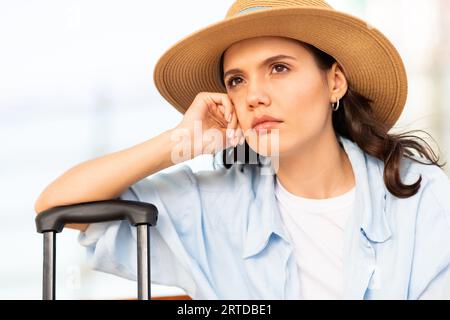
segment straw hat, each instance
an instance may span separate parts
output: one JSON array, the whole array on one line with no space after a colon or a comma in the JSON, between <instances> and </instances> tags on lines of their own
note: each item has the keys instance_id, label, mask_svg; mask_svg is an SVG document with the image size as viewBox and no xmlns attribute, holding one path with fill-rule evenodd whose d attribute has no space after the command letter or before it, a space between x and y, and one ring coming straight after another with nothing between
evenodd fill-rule
<instances>
[{"instance_id":1,"label":"straw hat","mask_svg":"<svg viewBox=\"0 0 450 320\"><path fill-rule=\"evenodd\" d=\"M392 128L403 110L407 94L407 77L401 57L390 41L380 32L364 21L351 15L337 11L321 0L237 0L228 11L225 18L182 39L166 51L159 59L154 70L155 85L162 96L183 115L199 92L219 92L226 93L225 87L221 84L220 57L227 48L237 41L258 36L282 36L296 39L310 44L334 57L341 66L351 86L358 92L374 101L372 105L376 117Z\"/></svg>"}]
</instances>

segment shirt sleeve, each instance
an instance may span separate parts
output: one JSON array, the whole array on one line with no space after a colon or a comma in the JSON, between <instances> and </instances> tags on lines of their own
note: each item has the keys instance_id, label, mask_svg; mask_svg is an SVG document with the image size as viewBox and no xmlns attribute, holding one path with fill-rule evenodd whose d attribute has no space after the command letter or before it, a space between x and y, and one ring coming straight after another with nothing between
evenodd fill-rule
<instances>
[{"instance_id":1,"label":"shirt sleeve","mask_svg":"<svg viewBox=\"0 0 450 320\"><path fill-rule=\"evenodd\" d=\"M421 195L416 218L414 252L412 261L409 292L411 297L415 299L446 299L450 298L450 196L450 180L442 171L435 170L431 176L423 177L429 181L425 184L426 188Z\"/></svg>"},{"instance_id":2,"label":"shirt sleeve","mask_svg":"<svg viewBox=\"0 0 450 320\"><path fill-rule=\"evenodd\" d=\"M120 195L119 199L145 202L153 204L158 208L157 226L150 228L150 257L151 279L152 283L179 287L185 290L191 297L195 296L195 282L190 271L194 268L192 256L198 248L202 240L201 227L201 206L195 177L189 166L184 165L169 173L160 172L138 182L128 188ZM81 232L79 236L79 243L87 248L87 257L89 265L96 270L109 273L135 281L137 277L137 269L136 228L132 226L126 221L111 222L91 224L85 232Z\"/></svg>"}]
</instances>

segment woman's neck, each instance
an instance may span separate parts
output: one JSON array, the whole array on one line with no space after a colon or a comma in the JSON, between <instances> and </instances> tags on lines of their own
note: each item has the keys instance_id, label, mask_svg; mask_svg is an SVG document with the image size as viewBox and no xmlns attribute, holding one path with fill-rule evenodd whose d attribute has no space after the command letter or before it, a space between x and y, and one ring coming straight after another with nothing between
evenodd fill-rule
<instances>
[{"instance_id":1,"label":"woman's neck","mask_svg":"<svg viewBox=\"0 0 450 320\"><path fill-rule=\"evenodd\" d=\"M292 194L307 198L316 199L324 199L338 196L345 193L355 186L355 181L350 160L347 155L333 134L333 138L322 139L304 147L303 150L298 150L298 152L280 156L278 170L276 174L283 187Z\"/></svg>"}]
</instances>

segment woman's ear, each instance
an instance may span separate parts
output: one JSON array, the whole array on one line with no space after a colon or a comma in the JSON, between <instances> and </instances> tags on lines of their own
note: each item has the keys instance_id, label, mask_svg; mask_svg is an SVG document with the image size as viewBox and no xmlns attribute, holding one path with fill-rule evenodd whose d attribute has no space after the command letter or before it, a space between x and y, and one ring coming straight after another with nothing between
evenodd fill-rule
<instances>
[{"instance_id":1,"label":"woman's ear","mask_svg":"<svg viewBox=\"0 0 450 320\"><path fill-rule=\"evenodd\" d=\"M337 99L341 99L347 91L348 87L348 83L344 73L343 73L342 69L336 61L332 66L328 73L328 81L330 93L330 101L334 103Z\"/></svg>"}]
</instances>

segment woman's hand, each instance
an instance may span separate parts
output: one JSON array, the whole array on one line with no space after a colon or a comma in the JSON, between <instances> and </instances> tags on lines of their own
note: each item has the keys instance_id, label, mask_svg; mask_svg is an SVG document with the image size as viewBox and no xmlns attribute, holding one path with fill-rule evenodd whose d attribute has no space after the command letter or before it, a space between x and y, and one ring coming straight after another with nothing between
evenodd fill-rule
<instances>
[{"instance_id":1,"label":"woman's hand","mask_svg":"<svg viewBox=\"0 0 450 320\"><path fill-rule=\"evenodd\" d=\"M234 106L227 94L219 93L201 92L195 98L193 102L186 112L180 124L174 128L175 131L185 129L190 136L191 145L193 146L194 157L201 154L214 154L226 148L244 143L244 137L243 132L239 125Z\"/></svg>"}]
</instances>

